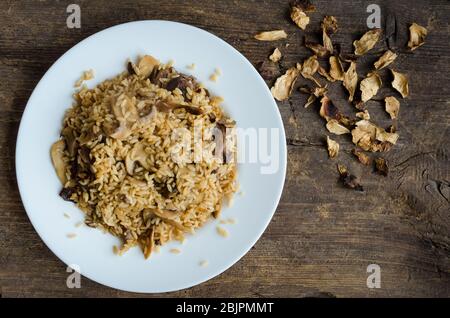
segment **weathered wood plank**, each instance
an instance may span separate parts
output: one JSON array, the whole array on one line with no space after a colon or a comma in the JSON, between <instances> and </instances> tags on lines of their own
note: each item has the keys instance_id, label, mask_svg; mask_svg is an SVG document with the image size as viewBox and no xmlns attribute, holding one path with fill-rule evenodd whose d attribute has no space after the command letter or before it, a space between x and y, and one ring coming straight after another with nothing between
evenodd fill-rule
<instances>
[{"instance_id":1,"label":"weathered wood plank","mask_svg":"<svg viewBox=\"0 0 450 318\"><path fill-rule=\"evenodd\" d=\"M315 106L308 109L302 108L307 97L295 91L289 102L278 103L289 139L298 141L289 147L288 174L282 199L274 218L263 237L241 261L220 276L191 289L159 296L274 296L317 296L321 295L377 297L386 296L450 296L450 149L448 138L450 131L450 89L448 85L450 70L449 28L450 8L448 1L379 1L384 19L389 14L396 14L399 32L398 47L404 47L408 38L408 23L417 22L430 30L426 45L411 54L403 51L393 67L409 75L411 96L402 102L399 124L400 141L386 156L391 163L391 174L386 178L373 174L371 169L361 166L347 153L354 147L347 136L336 137L343 151L337 160L329 160L323 144L327 132ZM311 53L302 45L304 33L288 20L288 1L130 1L78 1L82 9L82 28L71 30L65 26L67 1L27 1L0 1L0 74L0 188L0 292L2 296L36 297L43 296L134 296L83 279L81 290L67 289L65 267L48 249L39 238L29 221L21 203L15 179L14 154L17 131L23 109L34 87L51 64L68 49L84 38L107 27L125 22L144 19L167 19L196 25L221 37L238 49L254 64L266 59L274 47L279 45L284 55L282 64L285 68L308 57ZM373 1L314 1L319 12L311 14L312 21L305 34L316 40L323 15L336 15L341 29L333 37L333 42L341 43L343 52L352 52L351 43L366 31L367 5ZM335 162L345 163L355 175L360 176L366 192L361 194L345 189L338 183ZM398 94L386 85L368 107L375 121L385 128L392 122L384 111L383 97ZM283 28L290 34L288 40L275 43L264 43L253 40L253 35L259 31ZM382 289L370 291L366 286L366 266L375 262L382 267ZM329 94L347 114L355 111L346 101L346 92L334 84ZM371 64L386 48L386 43L381 43L361 61ZM357 71L363 77L370 68L361 66ZM391 80L387 71L381 75L386 84ZM297 86L308 84L302 79Z\"/></svg>"}]
</instances>

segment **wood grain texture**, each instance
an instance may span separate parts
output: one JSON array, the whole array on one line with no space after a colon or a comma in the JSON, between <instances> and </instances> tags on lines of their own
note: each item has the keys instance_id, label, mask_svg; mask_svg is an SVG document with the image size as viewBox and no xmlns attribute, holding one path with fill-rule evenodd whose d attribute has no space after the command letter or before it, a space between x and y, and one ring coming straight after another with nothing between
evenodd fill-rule
<instances>
[{"instance_id":1,"label":"wood grain texture","mask_svg":"<svg viewBox=\"0 0 450 318\"><path fill-rule=\"evenodd\" d=\"M275 216L263 236L247 255L226 272L203 284L186 290L157 296L221 297L304 296L370 297L399 296L450 297L450 145L450 91L449 2L444 0L428 1L411 0L379 1L384 21L389 14L396 16L399 35L397 43L402 53L395 63L395 69L409 74L411 95L402 103L399 124L400 141L387 156L391 166L391 174L386 178L373 174L370 169L359 164L347 153L353 148L348 137L337 138L343 151L337 160L329 160L323 142L327 132L316 108L303 109L307 97L295 91L289 102L279 103L289 142L288 172L283 195ZM288 1L176 1L172 0L156 1L77 1L82 11L82 29L68 29L65 24L68 1L0 1L0 168L0 292L2 297L76 296L99 297L121 297L137 295L106 288L83 277L81 289L67 289L65 265L54 256L40 239L27 218L20 199L15 178L14 155L17 130L24 107L33 89L47 69L67 50L82 39L105 28L124 22L145 19L161 19L178 21L194 25L216 34L231 44L255 64L266 58L277 44L283 52L282 66L286 68L311 55L302 45L304 33L288 20ZM343 52L351 52L352 42L366 31L367 5L374 2L358 0L326 1L314 1L319 12L311 14L311 23L306 32L309 37L316 38L323 15L337 16L340 28L332 40L342 44ZM337 181L336 162L345 163L355 175L360 176L367 192L361 194L344 188ZM425 45L412 54L404 51L408 36L407 29L411 21L426 26L429 32ZM385 128L391 123L382 102L386 95L397 94L385 84L374 101L369 102L368 107L375 120ZM288 40L272 43L254 41L253 35L259 31L284 28L289 34ZM380 264L382 271L382 289L371 290L366 287L366 266L372 263ZM344 89L334 85L329 96L348 113L354 112L346 102ZM371 63L387 48L383 41L361 61ZM362 77L369 70L362 67L358 71ZM390 81L387 73L382 76L385 83ZM302 79L297 85L306 85Z\"/></svg>"}]
</instances>

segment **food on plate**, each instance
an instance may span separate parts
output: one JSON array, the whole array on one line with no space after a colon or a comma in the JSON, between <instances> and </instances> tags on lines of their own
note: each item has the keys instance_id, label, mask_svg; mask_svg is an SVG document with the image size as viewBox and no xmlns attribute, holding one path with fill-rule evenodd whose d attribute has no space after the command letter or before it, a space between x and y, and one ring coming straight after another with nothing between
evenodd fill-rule
<instances>
[{"instance_id":1,"label":"food on plate","mask_svg":"<svg viewBox=\"0 0 450 318\"><path fill-rule=\"evenodd\" d=\"M212 217L219 217L223 202L230 201L236 189L236 153L235 122L225 114L220 104L223 99L214 97L193 77L177 72L170 64L164 65L152 56L145 55L136 63L128 62L128 70L91 88L83 87L74 95L75 102L65 115L60 139L51 147L51 157L57 174L62 184L61 197L75 203L85 214L85 224L110 232L121 239L122 246L114 249L119 255L134 246L140 246L146 258L161 245L173 239L182 241L185 233L192 233Z\"/></svg>"}]
</instances>

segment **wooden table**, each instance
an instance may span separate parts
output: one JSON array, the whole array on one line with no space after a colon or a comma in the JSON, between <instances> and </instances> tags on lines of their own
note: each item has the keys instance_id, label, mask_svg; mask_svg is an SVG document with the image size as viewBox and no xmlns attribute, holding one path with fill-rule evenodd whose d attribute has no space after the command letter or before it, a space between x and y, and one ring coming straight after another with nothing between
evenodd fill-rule
<instances>
[{"instance_id":1,"label":"wooden table","mask_svg":"<svg viewBox=\"0 0 450 318\"><path fill-rule=\"evenodd\" d=\"M278 103L288 138L288 171L283 195L275 216L263 236L247 255L226 272L207 282L189 289L159 296L276 297L330 296L345 297L420 296L450 296L450 158L450 91L449 2L444 0L428 1L411 0L379 1L384 22L387 14L396 14L401 55L394 64L396 69L409 74L411 95L402 101L398 128L401 140L387 155L391 169L388 177L379 176L357 162L349 153L353 147L349 137L336 137L342 146L339 159L329 160L323 141L327 132L315 106L304 110L305 96L295 90L289 102ZM134 295L105 287L83 277L81 289L67 289L66 284L66 267L43 243L31 225L22 205L16 182L14 160L16 135L23 110L32 91L47 69L66 51L85 37L111 26L130 21L146 19L161 19L179 21L197 26L221 37L241 52L254 64L265 59L277 44L284 54L282 65L287 68L311 54L302 44L304 33L289 21L287 1L171 1L77 1L81 8L81 29L66 28L66 7L71 1L27 1L0 1L0 3L0 286L1 297L74 296L130 296ZM314 39L324 15L337 16L340 28L333 40L340 43L344 52L351 52L351 43L366 31L367 5L374 2L358 0L314 1L319 11L310 15L312 19L306 33ZM408 23L417 22L429 30L426 44L411 54L404 49L408 35ZM345 163L353 173L361 178L366 191L361 193L344 188L338 181L336 162ZM373 118L385 128L391 121L384 111L383 99L387 95L396 93L385 84L374 101L367 103ZM290 34L286 42L258 42L251 37L259 31L282 28ZM370 289L366 286L367 266L374 263L381 267L381 289ZM341 87L334 85L329 96L347 112L353 112ZM384 41L361 60L371 64L386 48ZM389 85L390 76L383 72L383 81ZM369 70L362 67L358 71L362 77Z\"/></svg>"}]
</instances>

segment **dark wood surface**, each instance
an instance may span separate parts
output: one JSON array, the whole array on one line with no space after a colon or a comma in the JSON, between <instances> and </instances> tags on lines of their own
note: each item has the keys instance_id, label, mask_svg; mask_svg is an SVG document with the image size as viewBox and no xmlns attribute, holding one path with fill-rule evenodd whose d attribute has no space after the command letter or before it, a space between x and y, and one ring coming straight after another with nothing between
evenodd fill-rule
<instances>
[{"instance_id":1,"label":"dark wood surface","mask_svg":"<svg viewBox=\"0 0 450 318\"><path fill-rule=\"evenodd\" d=\"M282 198L276 213L266 232L250 252L226 272L196 287L158 296L237 296L279 296L300 297L304 296L371 297L394 296L450 296L450 152L450 91L449 2L445 0L427 1L410 0L380 1L383 21L389 13L396 15L398 27L398 45L401 53L395 64L395 68L409 75L411 95L401 102L399 125L400 141L386 156L392 169L388 177L376 176L370 169L359 164L347 152L353 148L349 137L337 137L343 151L337 160L329 160L323 142L326 130L316 107L303 109L306 96L296 91L289 102L278 103L289 141L288 173ZM134 295L105 287L83 277L81 289L67 289L65 266L43 243L28 220L20 199L16 182L14 160L16 135L23 110L33 89L48 68L67 50L84 38L105 28L125 22L146 19L161 19L178 21L194 25L218 35L239 50L254 64L265 59L277 44L284 54L283 66L288 67L310 55L302 45L303 32L289 21L287 1L176 1L172 0L156 1L77 1L82 11L82 29L67 29L66 24L66 6L73 1L0 1L0 291L2 297L75 296L103 297ZM312 21L306 33L315 38L323 15L337 16L340 29L333 39L341 44L344 52L351 52L351 43L366 31L367 5L375 1L323 1L314 1L319 12L311 14ZM430 30L426 44L412 54L403 49L407 41L407 25L415 21ZM336 162L345 163L361 180L367 191L360 194L339 185ZM383 110L382 98L395 92L386 84L368 107L376 122L386 128L391 121ZM256 42L252 37L258 31L283 28L290 34L287 40L274 43ZM381 289L368 289L366 285L366 267L373 262L381 266ZM344 90L335 84L329 96L348 113L354 112L346 102ZM387 48L383 41L361 61L371 63ZM360 77L368 70L361 66ZM384 82L389 82L389 76L383 75Z\"/></svg>"}]
</instances>

